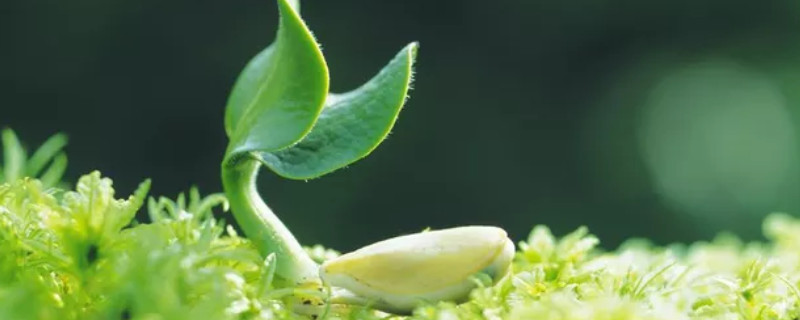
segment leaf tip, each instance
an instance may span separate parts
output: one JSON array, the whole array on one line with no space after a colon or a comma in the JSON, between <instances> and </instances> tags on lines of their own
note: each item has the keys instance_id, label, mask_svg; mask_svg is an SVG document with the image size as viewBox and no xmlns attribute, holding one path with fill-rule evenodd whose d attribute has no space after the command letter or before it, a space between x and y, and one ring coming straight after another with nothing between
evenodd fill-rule
<instances>
[{"instance_id":1,"label":"leaf tip","mask_svg":"<svg viewBox=\"0 0 800 320\"><path fill-rule=\"evenodd\" d=\"M411 54L412 58L414 58L415 59L420 45L418 41L413 41L407 45L407 47Z\"/></svg>"},{"instance_id":2,"label":"leaf tip","mask_svg":"<svg viewBox=\"0 0 800 320\"><path fill-rule=\"evenodd\" d=\"M408 57L410 64L414 64L416 60L419 48L419 42L415 41L414 41L412 42L411 42L407 45L406 46L402 52L405 51L405 52L408 56Z\"/></svg>"},{"instance_id":3,"label":"leaf tip","mask_svg":"<svg viewBox=\"0 0 800 320\"><path fill-rule=\"evenodd\" d=\"M57 132L51 136L51 139L53 139L61 141L65 144L69 141L69 138L67 134L62 132Z\"/></svg>"},{"instance_id":4,"label":"leaf tip","mask_svg":"<svg viewBox=\"0 0 800 320\"><path fill-rule=\"evenodd\" d=\"M297 0L278 0L278 6L280 11L282 15L287 12L290 12L299 15L299 1Z\"/></svg>"}]
</instances>

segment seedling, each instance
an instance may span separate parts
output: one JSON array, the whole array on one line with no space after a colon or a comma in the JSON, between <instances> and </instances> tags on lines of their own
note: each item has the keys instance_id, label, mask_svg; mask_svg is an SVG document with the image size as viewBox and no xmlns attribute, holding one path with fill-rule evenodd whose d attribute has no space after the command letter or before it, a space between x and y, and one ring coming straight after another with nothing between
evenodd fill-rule
<instances>
[{"instance_id":1,"label":"seedling","mask_svg":"<svg viewBox=\"0 0 800 320\"><path fill-rule=\"evenodd\" d=\"M235 219L264 256L272 253L276 254L276 274L289 284L303 287L318 286L324 280L349 291L338 296L355 294L357 299L334 299L338 301L374 301L374 306L393 311L408 312L423 302L446 300L464 300L475 284L468 279L481 271L489 270L494 275L502 275L509 267L514 250L504 231L494 228L462 228L401 237L375 244L326 264L320 279L318 265L309 257L289 230L261 199L256 187L257 174L262 164L281 176L292 179L309 179L318 177L352 163L365 156L377 147L390 131L406 99L412 79L412 68L418 47L416 43L408 44L373 78L355 90L340 94L328 93L329 76L326 63L318 45L300 16L297 3L279 0L280 21L276 41L251 60L239 77L230 95L225 116L225 128L230 141L222 166L223 182ZM442 271L457 269L442 279ZM386 285L390 283L404 283L402 287Z\"/></svg>"}]
</instances>

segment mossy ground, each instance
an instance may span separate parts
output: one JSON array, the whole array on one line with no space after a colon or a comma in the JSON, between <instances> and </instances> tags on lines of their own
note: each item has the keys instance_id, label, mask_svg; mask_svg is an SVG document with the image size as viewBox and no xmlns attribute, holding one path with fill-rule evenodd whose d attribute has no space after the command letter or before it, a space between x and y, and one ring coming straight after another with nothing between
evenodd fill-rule
<instances>
[{"instance_id":1,"label":"mossy ground","mask_svg":"<svg viewBox=\"0 0 800 320\"><path fill-rule=\"evenodd\" d=\"M26 178L0 185L0 319L292 319L310 317L292 313L293 297L307 293L299 289L275 286L271 261L263 259L250 244L230 227L214 219L211 208L225 209L225 199L220 194L202 198L196 190L173 201L165 198L145 200L147 182L132 196L124 201L115 198L111 180L95 172L80 178L74 191L43 187L39 180ZM715 241L664 247L653 246L645 241L630 241L611 253L597 249L598 240L583 228L558 239L544 226L534 227L529 238L519 243L512 273L496 286L476 288L468 302L459 305L445 302L419 307L409 319L797 319L800 314L798 284L800 280L800 221L785 215L772 215L763 224L769 243L744 243L731 236L718 237ZM360 307L334 306L321 316L333 319L369 319L402 318ZM318 261L335 256L336 252L317 246L307 250ZM140 207L146 207L151 221L143 224L132 220Z\"/></svg>"}]
</instances>

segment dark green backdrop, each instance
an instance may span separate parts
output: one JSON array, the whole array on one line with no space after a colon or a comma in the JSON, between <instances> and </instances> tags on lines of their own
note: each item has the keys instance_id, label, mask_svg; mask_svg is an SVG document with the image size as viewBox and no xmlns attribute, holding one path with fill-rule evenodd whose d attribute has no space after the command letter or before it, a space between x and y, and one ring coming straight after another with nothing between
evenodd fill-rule
<instances>
[{"instance_id":1,"label":"dark green backdrop","mask_svg":"<svg viewBox=\"0 0 800 320\"><path fill-rule=\"evenodd\" d=\"M306 182L286 181L265 172L261 178L264 197L304 243L323 243L344 251L395 234L462 224L493 224L503 226L520 241L534 224L548 224L559 234L586 224L609 248L630 237L649 237L660 243L708 238L724 228L754 239L764 214L781 209L800 214L794 131L800 63L800 1L765 1L636 1L630 0L514 1L307 1L303 2L303 16L321 43L329 65L333 91L346 91L365 81L409 41L421 42L415 87L392 135L367 159L320 179ZM154 178L153 193L173 196L195 183L205 192L220 192L219 164L226 142L222 121L226 97L236 75L250 57L272 40L278 15L271 0L206 1L202 0L2 0L0 8L0 126L11 126L30 144L37 144L58 130L70 134L68 179L97 168L113 179L121 194L128 194L144 177ZM696 103L716 106L702 116L694 113ZM648 117L646 106L654 103L665 112ZM745 106L727 121L728 104ZM671 74L672 86L656 89ZM686 99L663 100L661 95ZM658 160L647 164L647 154Z\"/></svg>"}]
</instances>

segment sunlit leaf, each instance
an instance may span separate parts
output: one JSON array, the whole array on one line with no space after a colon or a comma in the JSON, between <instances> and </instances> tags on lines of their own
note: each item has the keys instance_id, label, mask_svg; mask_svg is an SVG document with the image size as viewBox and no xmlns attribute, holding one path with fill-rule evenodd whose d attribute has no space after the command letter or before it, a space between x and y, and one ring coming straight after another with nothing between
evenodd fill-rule
<instances>
[{"instance_id":1,"label":"sunlit leaf","mask_svg":"<svg viewBox=\"0 0 800 320\"><path fill-rule=\"evenodd\" d=\"M389 133L406 99L412 77L412 69L418 44L412 43L399 52L381 71L368 82L357 89L343 94L329 94L323 111L311 132L300 142L288 148L273 152L259 152L260 159L271 169L282 176L295 179L305 179L317 177L356 161L373 151Z\"/></svg>"},{"instance_id":2,"label":"sunlit leaf","mask_svg":"<svg viewBox=\"0 0 800 320\"><path fill-rule=\"evenodd\" d=\"M63 152L56 155L53 159L51 164L42 174L40 178L43 185L48 186L53 186L57 184L61 179L65 171L68 163L67 156Z\"/></svg>"},{"instance_id":3,"label":"sunlit leaf","mask_svg":"<svg viewBox=\"0 0 800 320\"><path fill-rule=\"evenodd\" d=\"M61 151L67 144L68 140L66 135L58 133L52 136L41 145L28 160L26 168L26 173L28 176L35 177L43 170L48 162L55 159L57 155L64 156Z\"/></svg>"},{"instance_id":4,"label":"sunlit leaf","mask_svg":"<svg viewBox=\"0 0 800 320\"><path fill-rule=\"evenodd\" d=\"M63 150L67 143L67 136L59 133L52 136L39 147L29 159L27 156L27 152L13 130L7 128L2 131L2 144L3 162L0 166L0 181L11 182L24 177L36 178L40 178L42 184L46 187L53 187L60 183L66 168L67 162L67 158Z\"/></svg>"},{"instance_id":5,"label":"sunlit leaf","mask_svg":"<svg viewBox=\"0 0 800 320\"><path fill-rule=\"evenodd\" d=\"M279 28L275 42L255 57L247 66L240 76L231 93L226 111L225 120L226 131L231 140L228 155L257 150L278 150L295 143L308 133L322 109L328 89L328 70L321 52L315 40L298 14L286 0L278 0L281 17Z\"/></svg>"},{"instance_id":6,"label":"sunlit leaf","mask_svg":"<svg viewBox=\"0 0 800 320\"><path fill-rule=\"evenodd\" d=\"M4 179L9 182L14 181L22 177L24 169L26 157L26 153L19 140L13 130L9 129L4 129L2 132L2 136L4 167Z\"/></svg>"}]
</instances>

